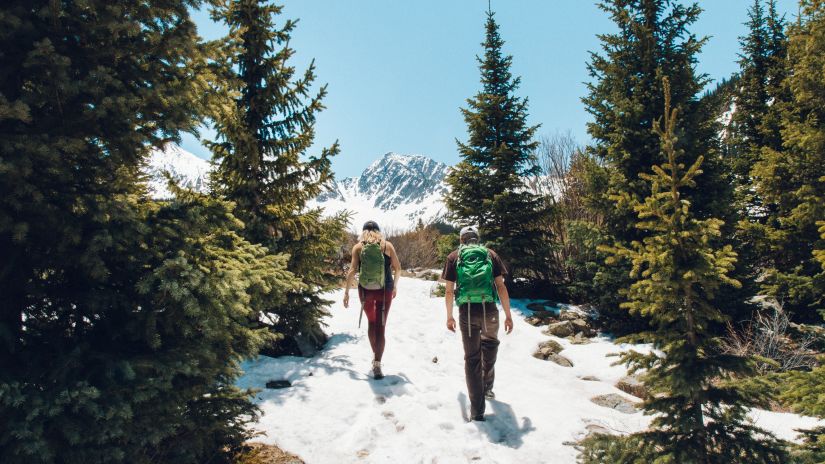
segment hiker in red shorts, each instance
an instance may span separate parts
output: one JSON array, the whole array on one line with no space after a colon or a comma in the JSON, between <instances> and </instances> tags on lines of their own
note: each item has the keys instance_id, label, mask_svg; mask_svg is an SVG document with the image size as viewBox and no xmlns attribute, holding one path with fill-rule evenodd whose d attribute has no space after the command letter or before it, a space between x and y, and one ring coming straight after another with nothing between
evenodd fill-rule
<instances>
[{"instance_id":1,"label":"hiker in red shorts","mask_svg":"<svg viewBox=\"0 0 825 464\"><path fill-rule=\"evenodd\" d=\"M352 259L346 282L343 304L345 308L349 308L349 290L356 272L359 272L358 290L362 308L368 319L368 334L374 357L371 370L375 379L383 378L381 361L385 345L385 325L392 300L396 295L401 266L393 245L384 239L376 222L369 221L364 224L359 241L352 249Z\"/></svg>"}]
</instances>

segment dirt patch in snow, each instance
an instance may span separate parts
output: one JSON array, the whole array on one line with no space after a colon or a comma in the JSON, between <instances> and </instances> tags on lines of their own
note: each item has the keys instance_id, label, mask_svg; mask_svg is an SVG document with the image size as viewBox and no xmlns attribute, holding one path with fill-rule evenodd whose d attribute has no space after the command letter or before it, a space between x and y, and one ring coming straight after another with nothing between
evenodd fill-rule
<instances>
[{"instance_id":1,"label":"dirt patch in snow","mask_svg":"<svg viewBox=\"0 0 825 464\"><path fill-rule=\"evenodd\" d=\"M255 442L251 442L247 444L249 450L240 454L236 460L236 464L306 464L299 457L290 453L284 451L276 446Z\"/></svg>"}]
</instances>

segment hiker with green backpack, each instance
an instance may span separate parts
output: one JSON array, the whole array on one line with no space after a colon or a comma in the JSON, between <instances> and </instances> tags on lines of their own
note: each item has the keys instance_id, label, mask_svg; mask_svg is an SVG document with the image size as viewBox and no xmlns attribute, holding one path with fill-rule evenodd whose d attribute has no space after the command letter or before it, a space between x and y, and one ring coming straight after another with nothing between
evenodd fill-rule
<instances>
[{"instance_id":1,"label":"hiker with green backpack","mask_svg":"<svg viewBox=\"0 0 825 464\"><path fill-rule=\"evenodd\" d=\"M447 329L455 333L456 322L453 316L454 300L459 306L459 324L465 356L465 374L470 402L470 418L475 421L484 421L485 399L494 399L493 387L495 376L495 365L499 343L498 337L499 319L496 301L500 300L505 313L504 330L509 334L513 328L509 297L504 281L506 269L500 258L494 251L479 244L479 235L476 227L468 226L460 230L460 247L448 256L441 278L446 281L445 299L447 315Z\"/></svg>"},{"instance_id":2,"label":"hiker with green backpack","mask_svg":"<svg viewBox=\"0 0 825 464\"><path fill-rule=\"evenodd\" d=\"M365 313L368 321L368 334L374 357L372 364L372 375L377 380L383 378L381 362L385 345L385 329L387 317L392 301L396 294L401 265L393 245L384 239L376 221L367 221L363 226L361 235L358 242L352 249L352 259L346 281L343 304L345 308L349 308L349 291L356 272L359 272L358 292L361 303L361 313L358 320Z\"/></svg>"}]
</instances>

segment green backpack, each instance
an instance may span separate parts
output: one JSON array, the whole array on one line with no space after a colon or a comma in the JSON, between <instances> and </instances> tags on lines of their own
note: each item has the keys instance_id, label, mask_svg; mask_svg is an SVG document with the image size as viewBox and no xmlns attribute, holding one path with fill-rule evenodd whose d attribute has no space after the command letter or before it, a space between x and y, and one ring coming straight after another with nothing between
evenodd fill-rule
<instances>
[{"instance_id":1,"label":"green backpack","mask_svg":"<svg viewBox=\"0 0 825 464\"><path fill-rule=\"evenodd\" d=\"M360 266L359 285L364 288L372 290L383 289L385 285L385 264L383 251L379 243L369 243L363 242L362 249L360 255Z\"/></svg>"},{"instance_id":2,"label":"green backpack","mask_svg":"<svg viewBox=\"0 0 825 464\"><path fill-rule=\"evenodd\" d=\"M497 293L494 288L493 267L492 260L486 247L479 245L461 245L458 250L457 271L457 286L458 296L456 300L458 304L493 302L497 302Z\"/></svg>"}]
</instances>

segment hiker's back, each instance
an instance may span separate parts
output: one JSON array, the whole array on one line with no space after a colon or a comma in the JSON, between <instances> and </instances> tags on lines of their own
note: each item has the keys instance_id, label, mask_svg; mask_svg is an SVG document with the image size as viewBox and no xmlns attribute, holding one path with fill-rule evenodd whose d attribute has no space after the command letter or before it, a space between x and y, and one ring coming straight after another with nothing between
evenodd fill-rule
<instances>
[{"instance_id":1,"label":"hiker's back","mask_svg":"<svg viewBox=\"0 0 825 464\"><path fill-rule=\"evenodd\" d=\"M383 289L386 284L386 272L383 246L383 242L363 242L360 254L360 264L359 285L364 288L372 290Z\"/></svg>"},{"instance_id":2,"label":"hiker's back","mask_svg":"<svg viewBox=\"0 0 825 464\"><path fill-rule=\"evenodd\" d=\"M471 303L481 303L498 301L494 285L493 261L489 250L482 245L473 244L459 246L456 266L457 298L456 302L460 305Z\"/></svg>"}]
</instances>

